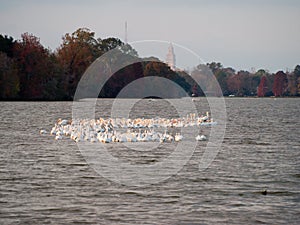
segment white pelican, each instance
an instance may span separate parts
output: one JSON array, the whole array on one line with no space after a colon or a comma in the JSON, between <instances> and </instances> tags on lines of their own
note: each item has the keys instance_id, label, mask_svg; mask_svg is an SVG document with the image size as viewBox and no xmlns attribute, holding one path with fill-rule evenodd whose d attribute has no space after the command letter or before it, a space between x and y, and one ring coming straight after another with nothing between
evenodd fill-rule
<instances>
[{"instance_id":1,"label":"white pelican","mask_svg":"<svg viewBox=\"0 0 300 225\"><path fill-rule=\"evenodd\" d=\"M62 138L62 136L60 135L56 135L55 140L61 140Z\"/></svg>"},{"instance_id":2,"label":"white pelican","mask_svg":"<svg viewBox=\"0 0 300 225\"><path fill-rule=\"evenodd\" d=\"M47 131L43 129L41 131L40 129L40 134L47 134Z\"/></svg>"},{"instance_id":3,"label":"white pelican","mask_svg":"<svg viewBox=\"0 0 300 225\"><path fill-rule=\"evenodd\" d=\"M205 135L198 135L198 137L197 135L195 139L198 141L206 141L207 139Z\"/></svg>"},{"instance_id":4,"label":"white pelican","mask_svg":"<svg viewBox=\"0 0 300 225\"><path fill-rule=\"evenodd\" d=\"M182 140L183 138L183 136L181 134L177 133L176 132L175 139L176 143L177 142Z\"/></svg>"}]
</instances>

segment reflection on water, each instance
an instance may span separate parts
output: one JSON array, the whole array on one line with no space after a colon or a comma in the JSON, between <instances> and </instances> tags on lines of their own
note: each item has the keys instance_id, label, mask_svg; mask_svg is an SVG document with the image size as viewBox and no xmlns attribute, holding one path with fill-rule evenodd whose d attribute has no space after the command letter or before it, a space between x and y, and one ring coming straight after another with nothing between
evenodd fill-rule
<instances>
[{"instance_id":1,"label":"reflection on water","mask_svg":"<svg viewBox=\"0 0 300 225\"><path fill-rule=\"evenodd\" d=\"M164 182L144 188L132 188L114 183L100 176L87 164L75 143L70 140L56 141L52 137L39 135L39 130L43 128L50 129L58 117L71 118L72 102L1 102L1 120L0 131L1 135L0 176L0 224L33 223L45 224L80 223L102 224L115 223L157 223L161 224L180 223L212 223L249 224L262 223L281 224L300 223L300 190L300 145L299 141L300 131L299 113L300 109L300 99L270 99L234 98L226 100L228 119L225 138L220 152L207 170L199 172L198 167L205 143L200 142L191 159L181 171ZM170 154L173 148L172 144L164 143L153 151L128 151L111 144L109 150L114 156L131 163L148 164L155 163ZM145 99L136 104L130 116L144 116L142 115L169 117L178 116L173 108L166 105L164 100L153 100ZM107 99L97 101L96 116L110 117L110 110L113 100ZM201 113L210 110L204 98L194 102ZM267 189L267 195L262 194L263 189Z\"/></svg>"}]
</instances>

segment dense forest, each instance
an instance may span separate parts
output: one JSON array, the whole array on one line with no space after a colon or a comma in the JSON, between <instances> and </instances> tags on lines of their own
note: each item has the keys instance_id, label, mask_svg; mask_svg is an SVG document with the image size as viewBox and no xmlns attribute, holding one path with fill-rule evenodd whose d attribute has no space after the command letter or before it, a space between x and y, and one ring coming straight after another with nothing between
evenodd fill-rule
<instances>
[{"instance_id":1,"label":"dense forest","mask_svg":"<svg viewBox=\"0 0 300 225\"><path fill-rule=\"evenodd\" d=\"M39 38L30 33L23 33L20 40L15 40L11 37L6 35L0 35L0 100L72 100L81 77L92 62L105 53L113 49L118 49L121 54L126 55L126 57L139 59L138 53L130 45L123 43L119 38L95 38L95 33L86 28L81 28L70 34L68 33L63 36L61 45L54 51L44 47L40 42ZM275 73L269 73L267 70L261 69L255 72L242 71L236 71L232 68L224 68L221 63L212 62L206 65L210 69L217 80L222 90L222 93L214 93L215 95L256 96L260 97L271 96L300 96L300 65L295 66L294 70L287 72L279 71ZM186 71L173 71L164 63L156 59L149 58L149 60L145 59L141 62L129 65L115 72L114 74L106 83L99 94L99 97L116 97L122 88L133 81L139 78L151 76L158 77L163 77L173 81L180 85L188 95L202 96L209 91L212 78L202 74L203 65L199 65L191 71L192 76L197 76L202 84L200 88ZM180 97L181 93L178 93L174 90L169 92L171 97ZM164 86L158 81L155 85L160 86L165 89L169 88ZM142 90L147 87L141 87Z\"/></svg>"}]
</instances>

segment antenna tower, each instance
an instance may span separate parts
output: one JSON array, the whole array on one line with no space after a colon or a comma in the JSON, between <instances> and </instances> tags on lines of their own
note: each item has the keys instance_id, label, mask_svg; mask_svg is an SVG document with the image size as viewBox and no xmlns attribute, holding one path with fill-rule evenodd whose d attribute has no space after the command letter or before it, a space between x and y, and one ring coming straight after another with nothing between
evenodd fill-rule
<instances>
[{"instance_id":1,"label":"antenna tower","mask_svg":"<svg viewBox=\"0 0 300 225\"><path fill-rule=\"evenodd\" d=\"M125 43L126 45L128 41L127 36L127 21L125 21L125 40L124 38Z\"/></svg>"}]
</instances>

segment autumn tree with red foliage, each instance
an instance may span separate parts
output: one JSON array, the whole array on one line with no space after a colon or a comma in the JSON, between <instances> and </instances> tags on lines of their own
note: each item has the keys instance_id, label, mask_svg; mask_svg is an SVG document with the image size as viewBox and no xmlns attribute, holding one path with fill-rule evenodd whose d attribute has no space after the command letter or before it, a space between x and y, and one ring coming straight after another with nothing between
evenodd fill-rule
<instances>
[{"instance_id":1,"label":"autumn tree with red foliage","mask_svg":"<svg viewBox=\"0 0 300 225\"><path fill-rule=\"evenodd\" d=\"M267 83L267 79L266 76L263 76L260 81L259 85L257 89L257 96L260 97L265 97L268 89Z\"/></svg>"},{"instance_id":2,"label":"autumn tree with red foliage","mask_svg":"<svg viewBox=\"0 0 300 225\"><path fill-rule=\"evenodd\" d=\"M80 28L71 34L67 33L63 38L63 42L60 47L57 51L57 58L59 63L63 69L64 81L64 88L69 96L73 96L75 92L78 83L80 79L84 72L87 68L97 57L101 55L97 50L97 41L94 37L95 33L85 28Z\"/></svg>"},{"instance_id":3,"label":"autumn tree with red foliage","mask_svg":"<svg viewBox=\"0 0 300 225\"><path fill-rule=\"evenodd\" d=\"M245 74L241 71L238 72L238 73L231 76L227 79L227 85L230 93L234 94L238 96L242 96L243 95L242 90L244 81L243 83L243 81L245 78Z\"/></svg>"},{"instance_id":4,"label":"autumn tree with red foliage","mask_svg":"<svg viewBox=\"0 0 300 225\"><path fill-rule=\"evenodd\" d=\"M60 47L57 51L57 58L60 65L63 69L64 83L64 88L68 95L72 97L75 93L76 88L78 83L85 71L91 64L95 60L103 54L108 51L121 46L120 53L126 54L128 55L137 56L137 52L128 44L125 45L120 39L110 37L105 39L95 38L95 33L86 28L80 28L71 34L67 33L63 38L63 42ZM107 96L111 96L108 92Z\"/></svg>"},{"instance_id":5,"label":"autumn tree with red foliage","mask_svg":"<svg viewBox=\"0 0 300 225\"><path fill-rule=\"evenodd\" d=\"M41 44L39 39L33 35L25 32L22 36L22 40L15 43L14 48L14 55L16 59L19 66L20 88L20 97L26 99L43 99L43 92L48 79L50 79L53 71L51 60L51 54L48 49L44 48Z\"/></svg>"},{"instance_id":6,"label":"autumn tree with red foliage","mask_svg":"<svg viewBox=\"0 0 300 225\"><path fill-rule=\"evenodd\" d=\"M280 71L275 74L273 85L273 89L272 89L274 96L279 97L284 95L287 89L288 85L287 79L287 75L282 71Z\"/></svg>"}]
</instances>

